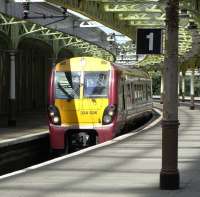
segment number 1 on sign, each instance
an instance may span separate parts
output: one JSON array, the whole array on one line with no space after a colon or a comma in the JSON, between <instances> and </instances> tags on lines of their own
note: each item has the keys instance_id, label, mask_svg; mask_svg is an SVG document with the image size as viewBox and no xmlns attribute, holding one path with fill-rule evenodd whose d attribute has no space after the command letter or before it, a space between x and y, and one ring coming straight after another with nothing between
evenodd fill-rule
<instances>
[{"instance_id":1,"label":"number 1 on sign","mask_svg":"<svg viewBox=\"0 0 200 197\"><path fill-rule=\"evenodd\" d=\"M149 51L153 51L153 42L154 34L152 32L150 33L145 37L148 39L149 39Z\"/></svg>"}]
</instances>

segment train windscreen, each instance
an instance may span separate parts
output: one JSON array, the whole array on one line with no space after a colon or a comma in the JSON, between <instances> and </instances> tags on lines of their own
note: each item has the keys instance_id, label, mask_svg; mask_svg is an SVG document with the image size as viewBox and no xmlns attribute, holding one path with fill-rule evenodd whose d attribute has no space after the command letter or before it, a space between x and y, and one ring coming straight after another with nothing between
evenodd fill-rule
<instances>
[{"instance_id":1,"label":"train windscreen","mask_svg":"<svg viewBox=\"0 0 200 197\"><path fill-rule=\"evenodd\" d=\"M107 97L108 95L108 72L85 72L84 79L84 91L83 93L84 97L93 97L97 98L102 97Z\"/></svg>"},{"instance_id":2,"label":"train windscreen","mask_svg":"<svg viewBox=\"0 0 200 197\"><path fill-rule=\"evenodd\" d=\"M70 99L79 98L80 96L80 79L81 73L79 72L56 72L55 80L56 98L61 99Z\"/></svg>"}]
</instances>

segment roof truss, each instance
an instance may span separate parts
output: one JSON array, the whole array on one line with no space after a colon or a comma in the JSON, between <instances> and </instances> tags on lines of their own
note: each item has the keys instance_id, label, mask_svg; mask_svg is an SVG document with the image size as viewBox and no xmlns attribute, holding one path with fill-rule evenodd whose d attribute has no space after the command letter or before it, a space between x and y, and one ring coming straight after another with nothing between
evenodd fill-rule
<instances>
[{"instance_id":1,"label":"roof truss","mask_svg":"<svg viewBox=\"0 0 200 197\"><path fill-rule=\"evenodd\" d=\"M16 43L16 47L21 38L26 37L41 39L41 40L46 42L51 45L52 44L52 40L55 41L59 41L59 48L68 47L77 48L83 52L81 53L85 53L89 55L93 55L95 51L99 50L98 51L98 56L110 60L113 58L111 54L109 52L102 48L86 41L71 35L41 26L41 25L31 23L24 20L20 20L13 17L10 17L0 13L0 31L1 31L8 35L12 37L10 34L12 27L16 27L16 24L18 29L17 33L13 38Z\"/></svg>"}]
</instances>

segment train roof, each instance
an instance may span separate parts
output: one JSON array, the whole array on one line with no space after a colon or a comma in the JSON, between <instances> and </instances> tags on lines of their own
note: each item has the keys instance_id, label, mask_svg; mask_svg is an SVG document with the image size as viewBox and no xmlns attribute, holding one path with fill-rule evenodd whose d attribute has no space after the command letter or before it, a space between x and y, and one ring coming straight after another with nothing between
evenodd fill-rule
<instances>
[{"instance_id":1,"label":"train roof","mask_svg":"<svg viewBox=\"0 0 200 197\"><path fill-rule=\"evenodd\" d=\"M135 77L144 78L150 78L149 74L147 74L149 73L145 71L140 68L127 68L124 66L117 64L113 64L113 66L117 69L121 71L125 74L130 75Z\"/></svg>"},{"instance_id":2,"label":"train roof","mask_svg":"<svg viewBox=\"0 0 200 197\"><path fill-rule=\"evenodd\" d=\"M104 64L109 64L115 68L115 69L119 70L124 74L131 76L142 78L150 78L149 74L145 71L139 68L126 68L126 67L119 64L116 64L112 62L110 62L101 58L97 57L92 57L85 56L81 57L73 57L62 61L57 64L58 65L62 65L60 66L68 64L70 61L70 59L78 59L82 60L84 59L88 60L87 59L91 61L94 60L98 62L100 62Z\"/></svg>"}]
</instances>

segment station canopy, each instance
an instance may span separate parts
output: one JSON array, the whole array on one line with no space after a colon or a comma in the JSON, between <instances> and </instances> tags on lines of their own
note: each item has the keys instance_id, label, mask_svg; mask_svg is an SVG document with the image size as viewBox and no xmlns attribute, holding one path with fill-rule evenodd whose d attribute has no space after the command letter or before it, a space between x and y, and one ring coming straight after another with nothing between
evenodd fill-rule
<instances>
[{"instance_id":1,"label":"station canopy","mask_svg":"<svg viewBox=\"0 0 200 197\"><path fill-rule=\"evenodd\" d=\"M136 40L136 30L139 28L162 28L165 36L165 14L166 0L66 0L46 0L47 2L56 4L75 11L80 13L88 17L92 20L98 21L104 25L127 36L132 40L130 46L125 48L125 52L129 52L135 48L131 45L134 44ZM200 39L199 32L199 24L200 2L199 0L180 0L179 21L179 55L180 63L189 59L197 56L198 52L198 44ZM164 59L163 55L156 56L152 55L145 58L140 64L145 66L147 64L162 64Z\"/></svg>"}]
</instances>

